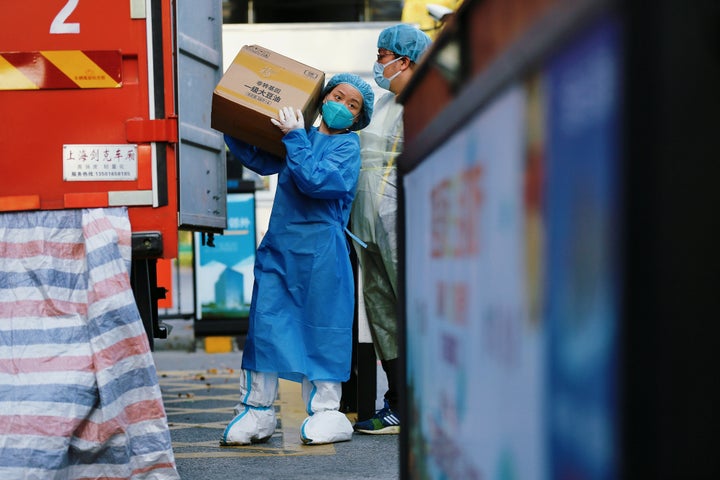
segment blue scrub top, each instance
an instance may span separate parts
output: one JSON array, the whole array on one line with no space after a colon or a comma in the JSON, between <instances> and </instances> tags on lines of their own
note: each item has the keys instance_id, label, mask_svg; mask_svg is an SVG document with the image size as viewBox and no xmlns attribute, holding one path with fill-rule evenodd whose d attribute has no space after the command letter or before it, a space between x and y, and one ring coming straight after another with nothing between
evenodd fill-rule
<instances>
[{"instance_id":1,"label":"blue scrub top","mask_svg":"<svg viewBox=\"0 0 720 480\"><path fill-rule=\"evenodd\" d=\"M278 174L278 182L268 229L258 248L254 270L254 281L248 333L243 353L242 368L262 372L277 372L281 378L301 382L304 375L311 381L319 380L340 382L348 380L350 373L354 308L354 281L345 231L357 185L361 161L358 135L352 132L334 135L321 134L315 126L307 132L301 129L289 131L283 138L287 153L285 160L227 135L225 140L231 151L246 167L261 175Z\"/></svg>"}]
</instances>

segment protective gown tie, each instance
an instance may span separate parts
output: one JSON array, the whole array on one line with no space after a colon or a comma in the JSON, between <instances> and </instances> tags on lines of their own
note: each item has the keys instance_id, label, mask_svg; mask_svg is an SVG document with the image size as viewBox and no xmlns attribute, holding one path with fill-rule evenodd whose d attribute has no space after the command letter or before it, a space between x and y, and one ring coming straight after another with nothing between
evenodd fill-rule
<instances>
[{"instance_id":1,"label":"protective gown tie","mask_svg":"<svg viewBox=\"0 0 720 480\"><path fill-rule=\"evenodd\" d=\"M367 248L367 244L354 234L346 227L344 228L345 232L355 241L364 248Z\"/></svg>"}]
</instances>

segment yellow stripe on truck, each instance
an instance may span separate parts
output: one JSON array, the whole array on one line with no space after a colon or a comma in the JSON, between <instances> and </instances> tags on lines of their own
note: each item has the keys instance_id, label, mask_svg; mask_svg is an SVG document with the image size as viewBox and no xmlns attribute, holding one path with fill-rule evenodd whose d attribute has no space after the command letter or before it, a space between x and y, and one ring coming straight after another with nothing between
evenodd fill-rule
<instances>
[{"instance_id":1,"label":"yellow stripe on truck","mask_svg":"<svg viewBox=\"0 0 720 480\"><path fill-rule=\"evenodd\" d=\"M57 51L41 51L41 54L81 88L115 88L121 85L104 71L81 51L77 50L59 50Z\"/></svg>"},{"instance_id":2,"label":"yellow stripe on truck","mask_svg":"<svg viewBox=\"0 0 720 480\"><path fill-rule=\"evenodd\" d=\"M0 90L36 90L40 88L28 78L19 70L0 55Z\"/></svg>"}]
</instances>

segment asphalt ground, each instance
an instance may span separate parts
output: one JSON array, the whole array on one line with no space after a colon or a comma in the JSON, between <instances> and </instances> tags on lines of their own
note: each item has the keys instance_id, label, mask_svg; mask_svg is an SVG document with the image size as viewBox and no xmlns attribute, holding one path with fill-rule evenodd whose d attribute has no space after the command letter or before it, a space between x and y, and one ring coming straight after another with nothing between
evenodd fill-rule
<instances>
[{"instance_id":1,"label":"asphalt ground","mask_svg":"<svg viewBox=\"0 0 720 480\"><path fill-rule=\"evenodd\" d=\"M399 479L399 436L354 434L351 441L327 445L310 446L302 444L299 433L300 425L306 416L302 402L299 384L281 379L275 407L279 422L276 432L266 444L238 447L219 447L219 440L226 425L233 418L233 408L239 401L238 385L241 351L225 353L207 353L201 348L187 348L187 342L180 349L167 349L167 345L160 344L153 353L159 378L178 470L182 480L281 479ZM384 392L383 380L379 374L378 392ZM354 423L357 415L348 412L348 418Z\"/></svg>"}]
</instances>

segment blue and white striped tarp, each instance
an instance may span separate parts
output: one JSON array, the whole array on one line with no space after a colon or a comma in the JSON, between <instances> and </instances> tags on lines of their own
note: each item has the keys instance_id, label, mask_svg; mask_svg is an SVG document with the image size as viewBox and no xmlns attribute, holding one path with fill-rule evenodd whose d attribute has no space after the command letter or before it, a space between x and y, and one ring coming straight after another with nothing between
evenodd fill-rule
<instances>
[{"instance_id":1,"label":"blue and white striped tarp","mask_svg":"<svg viewBox=\"0 0 720 480\"><path fill-rule=\"evenodd\" d=\"M131 231L127 208L120 208L0 213L0 480L55 479L178 479L162 397L152 356L130 285Z\"/></svg>"}]
</instances>

